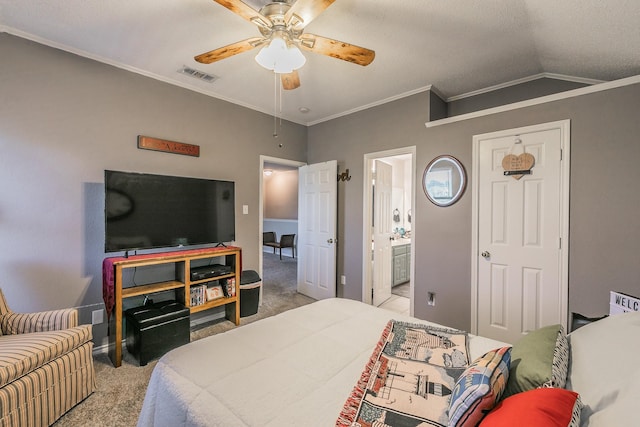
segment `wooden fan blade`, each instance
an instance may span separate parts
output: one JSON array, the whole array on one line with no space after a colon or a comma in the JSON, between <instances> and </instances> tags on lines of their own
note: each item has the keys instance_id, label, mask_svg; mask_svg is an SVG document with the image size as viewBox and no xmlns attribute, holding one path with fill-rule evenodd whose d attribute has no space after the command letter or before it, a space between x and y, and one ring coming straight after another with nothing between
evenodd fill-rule
<instances>
[{"instance_id":1,"label":"wooden fan blade","mask_svg":"<svg viewBox=\"0 0 640 427\"><path fill-rule=\"evenodd\" d=\"M363 66L369 65L375 59L375 51L347 43L311 34L303 34L300 38L300 47L305 50L321 54Z\"/></svg>"},{"instance_id":2,"label":"wooden fan blade","mask_svg":"<svg viewBox=\"0 0 640 427\"><path fill-rule=\"evenodd\" d=\"M232 56L252 49L267 42L268 40L261 38L251 38L228 45L196 56L194 59L198 62L205 64L209 64Z\"/></svg>"},{"instance_id":3,"label":"wooden fan blade","mask_svg":"<svg viewBox=\"0 0 640 427\"><path fill-rule=\"evenodd\" d=\"M302 21L293 26L297 28L303 28L307 25L327 8L336 0L296 0L294 4L290 8L285 15L284 20L287 24L292 24L291 20L295 15Z\"/></svg>"},{"instance_id":4,"label":"wooden fan blade","mask_svg":"<svg viewBox=\"0 0 640 427\"><path fill-rule=\"evenodd\" d=\"M288 90L292 90L298 88L300 85L299 73L295 69L293 72L286 74L281 74L281 81L283 89Z\"/></svg>"},{"instance_id":5,"label":"wooden fan blade","mask_svg":"<svg viewBox=\"0 0 640 427\"><path fill-rule=\"evenodd\" d=\"M217 3L223 6L232 12L251 22L261 26L265 26L270 28L272 24L270 20L251 7L240 0L213 0Z\"/></svg>"}]
</instances>

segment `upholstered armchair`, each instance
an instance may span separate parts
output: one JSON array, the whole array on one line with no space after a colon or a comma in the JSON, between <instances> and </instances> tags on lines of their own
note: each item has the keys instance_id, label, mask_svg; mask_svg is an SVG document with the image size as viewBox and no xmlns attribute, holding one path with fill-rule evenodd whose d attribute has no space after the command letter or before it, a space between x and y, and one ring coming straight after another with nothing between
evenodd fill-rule
<instances>
[{"instance_id":1,"label":"upholstered armchair","mask_svg":"<svg viewBox=\"0 0 640 427\"><path fill-rule=\"evenodd\" d=\"M9 307L0 288L0 425L16 426L20 425L47 426L52 424L71 408L91 394L95 389L95 375L92 354L92 325L78 325L78 314L76 309L65 309L31 313L15 313Z\"/></svg>"},{"instance_id":2,"label":"upholstered armchair","mask_svg":"<svg viewBox=\"0 0 640 427\"><path fill-rule=\"evenodd\" d=\"M66 329L78 326L78 314L76 309L64 309L40 312L36 313L15 313L9 308L1 289L0 290L0 323L3 334L8 335L50 331Z\"/></svg>"}]
</instances>

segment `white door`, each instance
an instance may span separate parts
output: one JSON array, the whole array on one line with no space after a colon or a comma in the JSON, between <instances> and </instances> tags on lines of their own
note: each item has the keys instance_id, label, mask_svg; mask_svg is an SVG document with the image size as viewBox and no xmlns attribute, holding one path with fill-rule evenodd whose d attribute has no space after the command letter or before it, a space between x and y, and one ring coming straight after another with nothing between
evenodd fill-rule
<instances>
[{"instance_id":1,"label":"white door","mask_svg":"<svg viewBox=\"0 0 640 427\"><path fill-rule=\"evenodd\" d=\"M474 185L474 209L477 213L476 220L477 244L474 256L477 269L476 307L477 319L477 334L513 344L524 334L543 326L560 323L566 327L567 309L567 291L568 199L568 167L569 121L524 128L500 133L474 137L474 148L477 158L476 170L477 174ZM518 156L519 161L526 163L522 153L533 154L534 163L530 174L521 175L520 179L505 174L503 159L508 155ZM515 163L514 169L525 170L527 165Z\"/></svg>"},{"instance_id":2,"label":"white door","mask_svg":"<svg viewBox=\"0 0 640 427\"><path fill-rule=\"evenodd\" d=\"M299 167L299 180L298 265L298 292L318 300L336 296L336 253L337 191L337 160Z\"/></svg>"},{"instance_id":3,"label":"white door","mask_svg":"<svg viewBox=\"0 0 640 427\"><path fill-rule=\"evenodd\" d=\"M392 220L392 166L380 160L375 160L375 167L373 234L374 253L373 258L373 305L378 306L391 297L392 273L392 252L391 242L392 232L391 228Z\"/></svg>"}]
</instances>

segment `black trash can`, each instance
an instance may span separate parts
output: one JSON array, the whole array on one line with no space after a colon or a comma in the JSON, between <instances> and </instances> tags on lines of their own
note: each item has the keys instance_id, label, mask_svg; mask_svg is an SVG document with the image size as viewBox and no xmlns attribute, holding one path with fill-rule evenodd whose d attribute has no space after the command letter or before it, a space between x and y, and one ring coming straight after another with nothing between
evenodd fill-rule
<instances>
[{"instance_id":1,"label":"black trash can","mask_svg":"<svg viewBox=\"0 0 640 427\"><path fill-rule=\"evenodd\" d=\"M246 270L241 272L240 287L239 285L240 293L240 317L245 317L257 314L258 309L260 290L262 283L261 279L257 272L253 270Z\"/></svg>"},{"instance_id":2,"label":"black trash can","mask_svg":"<svg viewBox=\"0 0 640 427\"><path fill-rule=\"evenodd\" d=\"M126 348L138 361L140 366L144 366L151 360L161 356L170 350L190 342L190 310L182 304L172 300L129 309L125 311L126 323Z\"/></svg>"}]
</instances>

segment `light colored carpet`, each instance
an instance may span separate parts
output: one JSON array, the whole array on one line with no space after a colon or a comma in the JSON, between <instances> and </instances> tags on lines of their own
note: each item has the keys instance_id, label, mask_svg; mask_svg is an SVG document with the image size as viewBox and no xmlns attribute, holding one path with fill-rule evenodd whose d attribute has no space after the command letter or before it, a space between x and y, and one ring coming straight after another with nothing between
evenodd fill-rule
<instances>
[{"instance_id":1,"label":"light colored carpet","mask_svg":"<svg viewBox=\"0 0 640 427\"><path fill-rule=\"evenodd\" d=\"M123 347L123 362L120 368L114 368L106 353L94 356L97 385L97 390L90 396L66 414L53 425L57 427L94 426L114 426L123 427L136 425L150 376L157 361L149 362L147 366L140 367L132 356ZM308 304L315 300L296 292L296 260L288 257L280 261L278 255L264 253L263 274L263 301L256 315L241 318L239 327L293 308ZM191 342L200 339L235 328L237 327L230 321L223 320L216 323L191 332Z\"/></svg>"}]
</instances>

